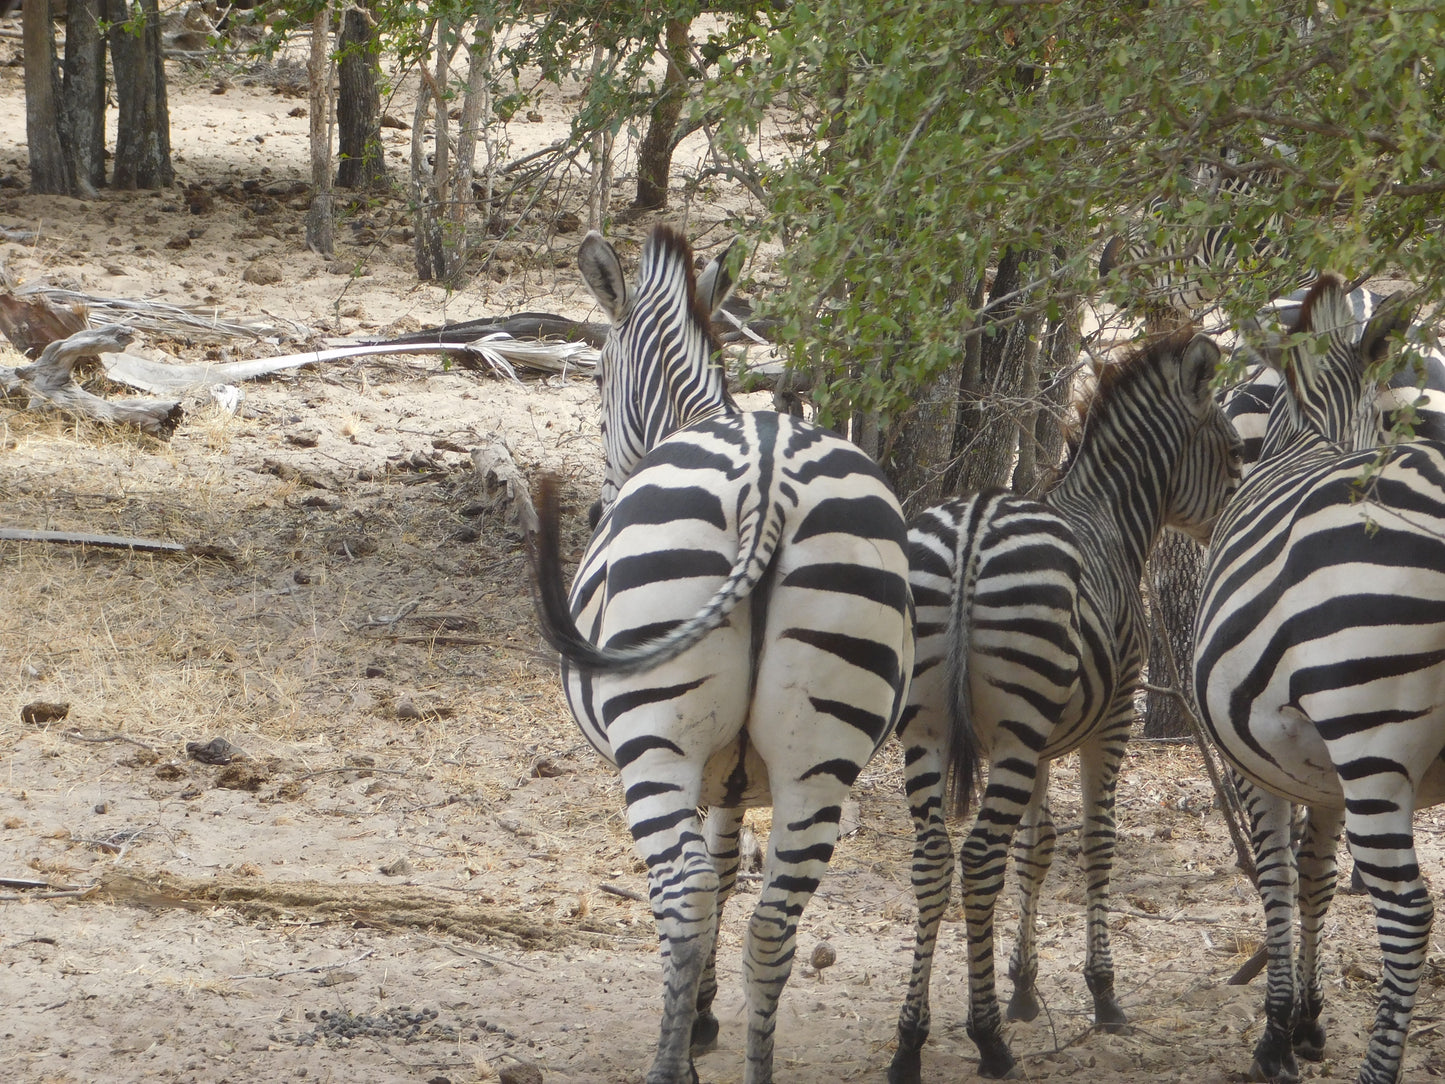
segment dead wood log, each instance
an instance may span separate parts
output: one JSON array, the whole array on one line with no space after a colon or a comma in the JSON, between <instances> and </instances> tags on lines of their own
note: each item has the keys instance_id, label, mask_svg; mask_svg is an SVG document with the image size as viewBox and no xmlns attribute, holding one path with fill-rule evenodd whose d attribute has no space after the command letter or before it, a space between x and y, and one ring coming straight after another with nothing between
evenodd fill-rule
<instances>
[{"instance_id":1,"label":"dead wood log","mask_svg":"<svg viewBox=\"0 0 1445 1084\"><path fill-rule=\"evenodd\" d=\"M0 293L0 330L20 352L33 359L51 342L62 339L87 327L87 317L83 307L52 304L43 298L31 301L18 298L8 292Z\"/></svg>"},{"instance_id":2,"label":"dead wood log","mask_svg":"<svg viewBox=\"0 0 1445 1084\"><path fill-rule=\"evenodd\" d=\"M208 543L181 543L119 535L10 528L0 528L0 541L40 542L65 545L81 545L105 548L131 549L135 551L213 557L229 560L234 559L235 554L226 547Z\"/></svg>"},{"instance_id":3,"label":"dead wood log","mask_svg":"<svg viewBox=\"0 0 1445 1084\"><path fill-rule=\"evenodd\" d=\"M74 381L73 368L83 357L123 350L133 340L134 332L117 324L106 327L82 330L47 345L36 362L14 369L0 366L0 385L8 394L25 393L29 396L29 410L52 409L95 420L107 425L129 424L164 440L171 436L184 414L178 401L129 399L106 400L86 391Z\"/></svg>"}]
</instances>

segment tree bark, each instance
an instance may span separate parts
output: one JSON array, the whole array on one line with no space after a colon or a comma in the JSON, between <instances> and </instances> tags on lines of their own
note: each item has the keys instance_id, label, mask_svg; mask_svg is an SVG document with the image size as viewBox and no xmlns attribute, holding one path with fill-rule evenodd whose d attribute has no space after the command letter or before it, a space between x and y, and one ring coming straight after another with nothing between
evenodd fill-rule
<instances>
[{"instance_id":1,"label":"tree bark","mask_svg":"<svg viewBox=\"0 0 1445 1084\"><path fill-rule=\"evenodd\" d=\"M354 6L348 6L343 16L339 42L338 146L340 159L335 183L340 187L358 189L385 189L390 182L380 139L380 99L378 81L379 44L374 23L370 17L373 0L359 0Z\"/></svg>"},{"instance_id":2,"label":"tree bark","mask_svg":"<svg viewBox=\"0 0 1445 1084\"><path fill-rule=\"evenodd\" d=\"M27 141L32 193L73 195L75 191L74 175L61 138L60 90L56 74L56 59L51 23L51 0L24 0L22 12Z\"/></svg>"},{"instance_id":3,"label":"tree bark","mask_svg":"<svg viewBox=\"0 0 1445 1084\"><path fill-rule=\"evenodd\" d=\"M329 123L331 105L329 47L330 39L331 3L327 0L317 11L313 19L308 72L310 109L309 129L313 193L305 221L306 245L312 251L328 257L334 254L331 175L331 153Z\"/></svg>"},{"instance_id":4,"label":"tree bark","mask_svg":"<svg viewBox=\"0 0 1445 1084\"><path fill-rule=\"evenodd\" d=\"M70 0L66 12L66 40L62 94L63 139L70 160L77 189L80 194L91 197L105 184L106 39L101 29L102 0Z\"/></svg>"},{"instance_id":5,"label":"tree bark","mask_svg":"<svg viewBox=\"0 0 1445 1084\"><path fill-rule=\"evenodd\" d=\"M1186 700L1192 697L1193 624L1195 619L1203 570L1203 549L1192 539L1170 530L1161 538L1149 560L1146 572L1151 610L1149 656L1149 684L1167 688L1174 684L1174 675L1157 662L1168 658L1160 642L1161 635L1166 637L1178 670L1178 691ZM1186 738L1192 733L1190 721L1180 700L1165 693L1146 691L1143 732L1145 738Z\"/></svg>"},{"instance_id":6,"label":"tree bark","mask_svg":"<svg viewBox=\"0 0 1445 1084\"><path fill-rule=\"evenodd\" d=\"M169 120L158 0L106 0L106 18L111 22L110 44L118 107L118 135L112 177L113 188L125 190L166 187L175 181L169 138Z\"/></svg>"},{"instance_id":7,"label":"tree bark","mask_svg":"<svg viewBox=\"0 0 1445 1084\"><path fill-rule=\"evenodd\" d=\"M667 206L670 169L674 145L674 138L686 99L687 79L685 64L690 43L688 22L678 19L668 20L665 35L667 64L661 92L651 112L648 128L639 150L637 191L632 206L638 209L661 209Z\"/></svg>"}]
</instances>

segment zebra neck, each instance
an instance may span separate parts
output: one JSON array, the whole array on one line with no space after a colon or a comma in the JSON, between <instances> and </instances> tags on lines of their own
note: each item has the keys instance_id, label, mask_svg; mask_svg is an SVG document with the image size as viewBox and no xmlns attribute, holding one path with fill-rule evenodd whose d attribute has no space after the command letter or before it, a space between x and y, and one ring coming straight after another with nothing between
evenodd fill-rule
<instances>
[{"instance_id":1,"label":"zebra neck","mask_svg":"<svg viewBox=\"0 0 1445 1084\"><path fill-rule=\"evenodd\" d=\"M1150 551L1163 528L1167 465L1177 456L1166 455L1145 441L1098 440L1097 435L1083 458L1076 462L1045 501L1066 517L1078 533L1089 538L1089 548L1120 564L1132 576L1141 575ZM1166 435L1154 431L1149 438L1168 440Z\"/></svg>"}]
</instances>

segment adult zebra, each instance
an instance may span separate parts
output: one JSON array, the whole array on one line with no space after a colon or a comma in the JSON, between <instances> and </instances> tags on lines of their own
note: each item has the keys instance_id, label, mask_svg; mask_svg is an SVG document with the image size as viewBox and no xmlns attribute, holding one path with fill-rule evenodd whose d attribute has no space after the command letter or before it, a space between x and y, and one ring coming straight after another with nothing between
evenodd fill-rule
<instances>
[{"instance_id":1,"label":"adult zebra","mask_svg":"<svg viewBox=\"0 0 1445 1084\"><path fill-rule=\"evenodd\" d=\"M915 654L905 526L900 509L878 468L854 444L799 419L771 412L742 413L728 394L708 318L731 287L726 269L714 262L695 285L691 251L679 234L657 227L646 241L636 287L629 287L616 252L596 233L585 238L578 257L585 282L612 322L599 367L606 467L602 515L568 596L563 595L554 483L542 485L537 573L541 628L561 654L566 698L586 739L621 772L631 833L648 869L650 896L664 960L664 1014L649 1083L697 1080L691 1053L716 1041L714 953L719 912L735 882L743 809L771 802L774 811L762 890L747 929L744 964L748 1018L746 1081L771 1081L775 1009L792 964L797 921L826 868L839 834L841 809L854 778L896 726ZM704 826L697 807L711 807Z\"/></svg>"},{"instance_id":2,"label":"adult zebra","mask_svg":"<svg viewBox=\"0 0 1445 1084\"><path fill-rule=\"evenodd\" d=\"M1204 722L1226 759L1254 785L1245 788L1266 922L1269 954L1265 1031L1255 1048L1251 1079L1292 1081L1298 1076L1295 1054L1319 1058L1323 1049L1320 937L1335 883L1335 854L1341 825L1375 907L1384 965L1376 1020L1359 1081L1386 1084L1399 1080L1403 1052L1434 911L1413 850L1413 811L1445 800L1445 448L1426 439L1375 448L1379 433L1378 391L1370 375L1386 354L1389 337L1409 324L1401 295L1390 298L1359 333L1340 279L1325 275L1307 295L1283 365L1285 384L1272 407L1261 457L1215 530L1196 627L1195 686ZM1291 801L1310 807L1297 860L1290 845ZM1296 991L1292 924L1296 898L1301 918L1300 986Z\"/></svg>"},{"instance_id":3,"label":"adult zebra","mask_svg":"<svg viewBox=\"0 0 1445 1084\"><path fill-rule=\"evenodd\" d=\"M1022 825L1015 851L1021 894L1020 928L1010 969L1016 984L1008 1015L1030 1020L1039 1010L1032 991L1037 971L1034 922L1040 889L1054 855L1055 834L1047 802L1048 761L1076 749L1080 750L1084 809L1083 850L1088 899L1085 975L1100 1026L1116 1027L1126 1020L1115 998L1106 909L1115 842L1114 789L1131 722L1145 642L1140 579L1148 553L1165 526L1205 539L1239 477L1239 442L1209 387L1219 353L1213 341L1185 330L1156 341L1104 373L1062 478L1042 502L993 492L953 501L925 512L910 525L911 579L918 612L918 663L899 735L905 749L907 793L917 835L912 877L919 908L914 962L889 1078L896 1084L918 1081L930 1023L929 984L938 927L950 895L955 863L944 818L946 796L960 809L967 805L979 752L989 760L988 777L977 816L960 854L969 945L970 1035L980 1048L980 1075L1006 1078L1016 1067L1003 1035L995 989L993 917L1011 839Z\"/></svg>"},{"instance_id":4,"label":"adult zebra","mask_svg":"<svg viewBox=\"0 0 1445 1084\"><path fill-rule=\"evenodd\" d=\"M1160 196L1150 200L1142 216L1108 239L1101 253L1098 269L1101 280L1116 278L1131 284L1132 306L1138 309L1152 333L1187 324L1222 295L1229 276L1242 273L1251 265L1281 252L1277 236L1284 224L1278 212L1268 216L1260 233L1246 247L1237 243L1234 206L1259 202L1254 174L1236 171L1233 161L1226 168L1205 162L1194 169L1188 186L1197 199L1231 209L1223 223L1190 229L1181 241L1161 246L1155 239L1168 217L1169 202Z\"/></svg>"}]
</instances>

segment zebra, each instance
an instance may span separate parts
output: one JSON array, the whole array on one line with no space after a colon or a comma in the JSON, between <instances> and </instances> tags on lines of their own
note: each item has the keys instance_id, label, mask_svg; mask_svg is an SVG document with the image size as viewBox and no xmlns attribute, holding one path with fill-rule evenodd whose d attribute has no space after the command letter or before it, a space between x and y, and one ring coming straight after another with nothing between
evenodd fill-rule
<instances>
[{"instance_id":1,"label":"zebra","mask_svg":"<svg viewBox=\"0 0 1445 1084\"><path fill-rule=\"evenodd\" d=\"M1416 323L1407 334L1412 351L1379 391L1378 407L1381 413L1382 439L1391 439L1398 422L1409 422L1413 437L1445 441L1445 353L1429 330ZM1244 442L1245 468L1259 459L1271 405L1283 378L1279 370L1258 357L1253 341L1258 339L1262 327L1275 325L1286 334L1296 330L1307 289L1275 300L1246 325L1238 356L1249 366L1244 379L1227 390L1224 407ZM1363 329L1388 296L1362 287L1349 291L1345 297L1353 327Z\"/></svg>"},{"instance_id":2,"label":"zebra","mask_svg":"<svg viewBox=\"0 0 1445 1084\"><path fill-rule=\"evenodd\" d=\"M1298 1078L1297 1055L1318 1059L1324 1050L1320 937L1334 886L1340 825L1375 907L1383 964L1376 1021L1358 1079L1365 1084L1397 1082L1434 911L1413 850L1413 811L1445 800L1445 444L1417 439L1379 446L1380 413L1374 376L1392 337L1409 325L1404 294L1387 298L1360 332L1339 277L1323 275L1302 304L1296 333L1277 363L1285 381L1272 406L1261 457L1215 529L1196 623L1195 688L1202 720L1224 758L1251 784L1244 789L1267 928L1268 966L1265 1030L1254 1050L1250 1079L1292 1081ZM1309 807L1297 859L1290 846L1291 802ZM1296 978L1292 923L1298 900L1302 943Z\"/></svg>"},{"instance_id":3,"label":"zebra","mask_svg":"<svg viewBox=\"0 0 1445 1084\"><path fill-rule=\"evenodd\" d=\"M663 1023L648 1082L696 1081L693 1053L712 1048L717 1039L715 953L719 914L736 880L744 809L771 803L773 818L760 897L748 925L743 966L747 1003L746 1082L771 1081L776 1006L794 960L797 921L817 886L838 840L842 807L854 779L897 725L915 655L906 530L899 504L873 461L845 439L788 414L742 412L728 394L708 318L732 286L726 268L715 261L695 284L690 246L679 234L659 226L644 243L637 283L629 286L616 251L594 231L578 252L583 279L612 324L600 361L602 428L606 459L600 518L568 596L563 594L555 479L540 486L536 570L542 631L561 654L565 698L586 739L621 772L629 827L645 864L664 968Z\"/></svg>"},{"instance_id":4,"label":"zebra","mask_svg":"<svg viewBox=\"0 0 1445 1084\"><path fill-rule=\"evenodd\" d=\"M948 796L961 813L975 786L974 772L985 757L990 765L974 823L960 853L969 946L970 1035L980 1049L980 1075L1006 1078L1016 1070L1002 1028L994 978L993 915L1012 838L1021 893L1019 932L1009 969L1016 985L1008 1016L1028 1020L1037 1015L1035 918L1040 890L1053 858L1056 837L1047 802L1048 762L1076 748L1081 755L1085 825L1083 833L1088 925L1085 973L1099 1026L1116 1030L1126 1019L1115 997L1106 908L1115 841L1114 788L1128 737L1145 642L1140 579L1148 553L1165 526L1205 539L1239 477L1239 443L1209 386L1221 352L1209 338L1186 329L1154 341L1104 372L1062 477L1041 501L995 492L957 499L920 514L910 525L910 562L919 638L913 683L900 727L909 807L917 831L912 876L918 907L914 961L889 1078L895 1084L920 1080L921 1049L930 1030L929 985L939 923L949 900L955 864L944 818Z\"/></svg>"},{"instance_id":5,"label":"zebra","mask_svg":"<svg viewBox=\"0 0 1445 1084\"><path fill-rule=\"evenodd\" d=\"M1115 278L1138 285L1136 306L1144 317L1146 327L1152 334L1187 324L1220 297L1229 276L1240 273L1242 265L1262 264L1282 252L1278 238L1286 223L1278 211L1269 215L1253 244L1241 251L1232 222L1189 230L1190 237L1181 244L1161 247L1154 238L1167 218L1171 203L1161 196L1148 201L1143 216L1107 239L1097 267L1101 281ZM1235 171L1234 153L1226 156L1227 169L1207 162L1196 166L1186 186L1199 196L1230 207L1259 201L1253 174Z\"/></svg>"}]
</instances>

